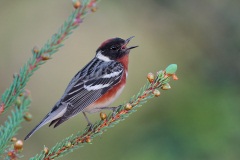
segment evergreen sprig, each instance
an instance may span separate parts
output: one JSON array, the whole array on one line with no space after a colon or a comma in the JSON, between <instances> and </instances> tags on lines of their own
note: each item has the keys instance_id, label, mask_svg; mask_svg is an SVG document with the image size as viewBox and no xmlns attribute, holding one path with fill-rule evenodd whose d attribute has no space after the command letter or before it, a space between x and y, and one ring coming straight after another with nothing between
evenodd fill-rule
<instances>
[{"instance_id":1,"label":"evergreen sprig","mask_svg":"<svg viewBox=\"0 0 240 160\"><path fill-rule=\"evenodd\" d=\"M157 89L160 88L166 90L171 88L168 83L171 77L175 80L178 79L175 73L177 69L177 64L171 64L163 71L158 72L155 79L153 73L149 73L147 77L148 81L145 86L141 88L138 94L130 99L128 103L124 103L117 108L115 112L111 113L107 116L105 113L101 112L100 114L101 120L96 122L91 128L91 129L87 126L83 132L79 132L75 135L72 135L66 138L59 142L49 150L47 147L44 147L44 150L39 154L29 159L32 160L50 160L58 158L63 156L68 153L69 153L78 148L83 146L84 144L89 143L96 137L102 134L107 129L115 126L119 122L124 120L131 114L136 111L136 108L140 107L150 99L154 97L160 96L160 91Z\"/></svg>"},{"instance_id":2,"label":"evergreen sprig","mask_svg":"<svg viewBox=\"0 0 240 160\"><path fill-rule=\"evenodd\" d=\"M26 85L30 78L37 69L48 60L49 60L54 53L58 51L59 48L63 46L63 41L68 38L68 36L72 33L75 28L77 28L82 21L88 13L93 12L96 10L96 0L84 0L80 3L79 1L73 0L73 4L76 9L75 9L64 23L60 28L57 33L53 35L41 49L34 47L32 51L33 55L27 62L20 70L19 74L14 74L14 78L12 83L8 89L4 92L1 98L0 111L0 115L5 112L6 112L9 107L13 105L19 95L24 89Z\"/></svg>"},{"instance_id":3,"label":"evergreen sprig","mask_svg":"<svg viewBox=\"0 0 240 160\"><path fill-rule=\"evenodd\" d=\"M10 145L10 141L20 128L20 125L24 118L24 115L27 111L31 101L28 92L24 91L26 85L33 73L53 55L62 46L64 41L82 21L88 13L96 11L96 6L97 0L82 0L81 4L79 0L73 0L73 5L75 9L60 28L57 33L53 35L41 49L34 47L32 51L33 55L21 69L18 74L14 74L13 81L9 88L4 92L1 98L0 109L0 115L8 110L10 106L15 106L13 111L4 125L0 126L0 159L4 152L8 153L4 160L11 160L21 158L21 151L23 143L19 140L22 143L17 143ZM114 113L106 114L102 112L100 114L101 120L96 122L91 128L87 127L83 132L79 132L75 135L66 138L57 144L49 150L47 147L39 154L31 158L31 160L49 160L58 158L82 146L87 143L91 143L94 137L100 135L109 128L114 127L118 123L128 117L132 113L136 111L136 108L147 102L148 99L159 96L160 92L157 88L161 88L165 90L170 88L169 82L170 78L177 79L175 73L177 69L176 65L172 64L166 68L166 70L158 72L155 79L153 74L148 74L148 83L140 90L138 94L130 99L128 103L125 103L119 106Z\"/></svg>"},{"instance_id":4,"label":"evergreen sprig","mask_svg":"<svg viewBox=\"0 0 240 160\"><path fill-rule=\"evenodd\" d=\"M0 159L3 155L3 154L5 151L9 146L9 142L11 141L12 137L14 137L19 129L21 128L20 124L24 121L24 116L28 109L30 105L31 101L30 96L29 98L30 93L27 89L18 99L15 104L14 109L15 110L12 110L11 116L8 116L8 120L6 121L5 121L4 125L0 126ZM11 152L18 152L13 150L11 150L10 148Z\"/></svg>"}]
</instances>

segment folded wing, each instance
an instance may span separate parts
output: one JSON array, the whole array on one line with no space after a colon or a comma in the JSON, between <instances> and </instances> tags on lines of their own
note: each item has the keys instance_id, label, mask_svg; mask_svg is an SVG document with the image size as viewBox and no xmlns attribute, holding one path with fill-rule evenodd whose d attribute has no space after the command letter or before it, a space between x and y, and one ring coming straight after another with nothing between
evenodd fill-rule
<instances>
[{"instance_id":1,"label":"folded wing","mask_svg":"<svg viewBox=\"0 0 240 160\"><path fill-rule=\"evenodd\" d=\"M97 100L109 90L114 86L119 83L123 75L124 70L122 64L118 62L111 61L109 62L104 62L98 65L96 66L98 66L94 71L90 70L91 74L86 74L84 75L89 75L84 77L80 75L73 77L75 78L79 78L77 79L72 80L66 90L67 91L64 95L59 103L63 103L68 105L66 111L63 116L59 118L54 127L56 127L71 117L75 115ZM82 70L83 71L78 74L80 74L87 71Z\"/></svg>"}]
</instances>

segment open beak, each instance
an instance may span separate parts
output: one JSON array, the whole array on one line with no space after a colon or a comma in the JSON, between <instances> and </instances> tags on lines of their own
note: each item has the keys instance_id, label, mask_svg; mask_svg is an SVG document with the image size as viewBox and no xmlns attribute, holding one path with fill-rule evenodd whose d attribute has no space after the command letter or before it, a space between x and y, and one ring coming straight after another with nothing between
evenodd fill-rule
<instances>
[{"instance_id":1,"label":"open beak","mask_svg":"<svg viewBox=\"0 0 240 160\"><path fill-rule=\"evenodd\" d=\"M125 44L120 48L127 50L129 50L137 47L139 46L131 46L127 48L127 44L129 43L132 38L134 38L134 36L131 36L131 37L125 40Z\"/></svg>"}]
</instances>

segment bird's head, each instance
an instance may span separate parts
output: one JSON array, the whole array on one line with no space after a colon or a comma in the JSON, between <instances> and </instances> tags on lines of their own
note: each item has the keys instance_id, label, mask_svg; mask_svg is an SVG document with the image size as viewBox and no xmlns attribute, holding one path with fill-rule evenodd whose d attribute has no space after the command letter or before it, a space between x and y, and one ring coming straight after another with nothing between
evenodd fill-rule
<instances>
[{"instance_id":1,"label":"bird's head","mask_svg":"<svg viewBox=\"0 0 240 160\"><path fill-rule=\"evenodd\" d=\"M134 36L131 37L125 40L120 38L112 38L107 40L103 42L97 50L96 53L96 57L105 61L116 60L128 54L129 54L130 50L139 46L135 46L127 47L127 45Z\"/></svg>"}]
</instances>

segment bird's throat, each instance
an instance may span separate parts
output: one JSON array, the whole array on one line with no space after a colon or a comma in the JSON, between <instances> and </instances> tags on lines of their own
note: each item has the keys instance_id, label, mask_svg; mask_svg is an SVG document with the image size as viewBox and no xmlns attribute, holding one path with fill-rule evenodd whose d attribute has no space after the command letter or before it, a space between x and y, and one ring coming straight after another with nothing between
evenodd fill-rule
<instances>
[{"instance_id":1,"label":"bird's throat","mask_svg":"<svg viewBox=\"0 0 240 160\"><path fill-rule=\"evenodd\" d=\"M127 72L128 70L128 66L129 58L129 54L127 54L123 56L117 60L119 62L123 65Z\"/></svg>"}]
</instances>

